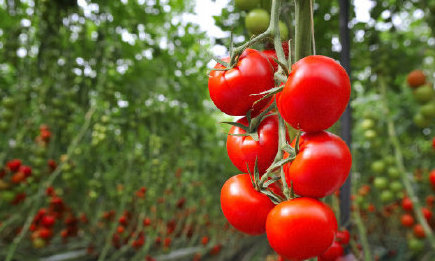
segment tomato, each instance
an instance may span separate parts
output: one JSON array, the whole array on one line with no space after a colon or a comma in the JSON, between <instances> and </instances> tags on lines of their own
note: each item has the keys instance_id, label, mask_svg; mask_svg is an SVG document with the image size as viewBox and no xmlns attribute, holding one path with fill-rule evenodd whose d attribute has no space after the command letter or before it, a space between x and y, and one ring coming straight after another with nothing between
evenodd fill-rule
<instances>
[{"instance_id":1,"label":"tomato","mask_svg":"<svg viewBox=\"0 0 435 261\"><path fill-rule=\"evenodd\" d=\"M377 135L376 131L372 129L369 129L364 132L364 137L367 139L371 140L376 138L377 136Z\"/></svg>"},{"instance_id":2,"label":"tomato","mask_svg":"<svg viewBox=\"0 0 435 261\"><path fill-rule=\"evenodd\" d=\"M419 238L425 238L425 233L422 225L420 224L416 224L413 229L414 235Z\"/></svg>"},{"instance_id":3,"label":"tomato","mask_svg":"<svg viewBox=\"0 0 435 261\"><path fill-rule=\"evenodd\" d=\"M365 119L361 122L361 127L366 130L373 128L375 125L375 121L372 119L367 118Z\"/></svg>"},{"instance_id":4,"label":"tomato","mask_svg":"<svg viewBox=\"0 0 435 261\"><path fill-rule=\"evenodd\" d=\"M279 25L280 37L282 41L285 41L289 39L289 34L287 26L284 22L280 21L279 20Z\"/></svg>"},{"instance_id":5,"label":"tomato","mask_svg":"<svg viewBox=\"0 0 435 261\"><path fill-rule=\"evenodd\" d=\"M413 95L415 99L418 103L424 104L432 100L432 99L434 95L434 91L433 87L429 84L427 84L423 86L418 88L413 91Z\"/></svg>"},{"instance_id":6,"label":"tomato","mask_svg":"<svg viewBox=\"0 0 435 261\"><path fill-rule=\"evenodd\" d=\"M245 26L250 34L257 35L262 33L267 30L270 20L270 16L268 12L267 11L263 9L257 8L258 9L251 10L245 18Z\"/></svg>"},{"instance_id":7,"label":"tomato","mask_svg":"<svg viewBox=\"0 0 435 261\"><path fill-rule=\"evenodd\" d=\"M389 167L387 173L388 171L388 176L392 178L398 178L400 177L400 173L398 169L394 167Z\"/></svg>"},{"instance_id":8,"label":"tomato","mask_svg":"<svg viewBox=\"0 0 435 261\"><path fill-rule=\"evenodd\" d=\"M376 173L379 173L380 174L384 172L385 168L385 162L381 160L377 160L377 161L372 162L371 166L371 170Z\"/></svg>"},{"instance_id":9,"label":"tomato","mask_svg":"<svg viewBox=\"0 0 435 261\"><path fill-rule=\"evenodd\" d=\"M336 242L334 242L324 253L319 256L317 260L320 261L336 261L336 260L344 255L344 249L342 245Z\"/></svg>"},{"instance_id":10,"label":"tomato","mask_svg":"<svg viewBox=\"0 0 435 261\"><path fill-rule=\"evenodd\" d=\"M248 111L253 107L254 111L259 111L268 103L270 99L266 99L253 106L254 102L262 97L257 95L253 96L251 94L257 94L268 90L274 87L273 70L267 58L258 51L251 49L246 49L241 56L237 64L234 68L227 71L211 71L208 84L210 96L215 105L224 113L235 116L245 116ZM224 66L217 64L215 68L224 69Z\"/></svg>"},{"instance_id":11,"label":"tomato","mask_svg":"<svg viewBox=\"0 0 435 261\"><path fill-rule=\"evenodd\" d=\"M412 88L416 88L426 83L426 78L422 70L415 70L411 72L410 72L407 77L407 81L408 85Z\"/></svg>"},{"instance_id":12,"label":"tomato","mask_svg":"<svg viewBox=\"0 0 435 261\"><path fill-rule=\"evenodd\" d=\"M402 207L405 211L412 211L413 207L413 204L411 200L407 197L403 198L401 203Z\"/></svg>"},{"instance_id":13,"label":"tomato","mask_svg":"<svg viewBox=\"0 0 435 261\"><path fill-rule=\"evenodd\" d=\"M418 112L418 113L414 115L413 120L414 124L421 128L425 128L429 126L431 120L426 117L420 112Z\"/></svg>"},{"instance_id":14,"label":"tomato","mask_svg":"<svg viewBox=\"0 0 435 261\"><path fill-rule=\"evenodd\" d=\"M420 113L426 118L430 120L431 119L435 118L435 102L433 101L431 102L421 106L420 109Z\"/></svg>"},{"instance_id":15,"label":"tomato","mask_svg":"<svg viewBox=\"0 0 435 261\"><path fill-rule=\"evenodd\" d=\"M260 2L260 0L235 0L235 5L238 9L247 11L255 8L259 6Z\"/></svg>"},{"instance_id":16,"label":"tomato","mask_svg":"<svg viewBox=\"0 0 435 261\"><path fill-rule=\"evenodd\" d=\"M350 239L350 234L348 230L344 230L342 231L338 231L336 235L336 241L340 243L340 244L347 245L349 243Z\"/></svg>"},{"instance_id":17,"label":"tomato","mask_svg":"<svg viewBox=\"0 0 435 261\"><path fill-rule=\"evenodd\" d=\"M267 57L273 68L275 73L278 69L278 65L276 61L273 59L277 59L276 51L273 49L268 49L261 52ZM282 47L287 60L288 56L288 51L289 53L288 47L288 43L286 42L282 42Z\"/></svg>"},{"instance_id":18,"label":"tomato","mask_svg":"<svg viewBox=\"0 0 435 261\"><path fill-rule=\"evenodd\" d=\"M429 223L431 219L433 214L432 213L430 210L424 207L420 210L422 210L422 213L427 222Z\"/></svg>"},{"instance_id":19,"label":"tomato","mask_svg":"<svg viewBox=\"0 0 435 261\"><path fill-rule=\"evenodd\" d=\"M20 169L21 164L21 160L19 159L14 159L7 162L7 167L8 165L9 170L13 172L18 171L19 167Z\"/></svg>"},{"instance_id":20,"label":"tomato","mask_svg":"<svg viewBox=\"0 0 435 261\"><path fill-rule=\"evenodd\" d=\"M390 189L394 192L399 192L403 190L403 186L401 182L396 180L397 181L392 181L389 186L389 190Z\"/></svg>"},{"instance_id":21,"label":"tomato","mask_svg":"<svg viewBox=\"0 0 435 261\"><path fill-rule=\"evenodd\" d=\"M328 57L319 55L314 55L303 58L294 64L283 91L277 94L277 103L278 109L285 121L289 123L294 128L309 132L324 130L332 126L339 118L344 111L349 100L350 96L351 87L349 78L344 68L334 60Z\"/></svg>"},{"instance_id":22,"label":"tomato","mask_svg":"<svg viewBox=\"0 0 435 261\"><path fill-rule=\"evenodd\" d=\"M372 182L374 182L374 186L378 189L385 189L388 185L388 179L384 177L375 177L374 181Z\"/></svg>"},{"instance_id":23,"label":"tomato","mask_svg":"<svg viewBox=\"0 0 435 261\"><path fill-rule=\"evenodd\" d=\"M414 223L414 218L409 214L404 214L403 216L402 214L401 220L401 224L406 227L411 227Z\"/></svg>"},{"instance_id":24,"label":"tomato","mask_svg":"<svg viewBox=\"0 0 435 261\"><path fill-rule=\"evenodd\" d=\"M261 122L256 131L260 140L256 141L250 136L235 136L230 134L242 134L246 133L244 130L238 127L234 126L230 129L227 139L227 149L228 155L233 164L241 171L248 174L247 165L248 163L250 172L253 173L256 159L258 159L257 164L260 174L263 174L272 163L276 155L278 148L278 117L275 115L266 118ZM246 118L236 121L248 127L248 122Z\"/></svg>"},{"instance_id":25,"label":"tomato","mask_svg":"<svg viewBox=\"0 0 435 261\"><path fill-rule=\"evenodd\" d=\"M433 190L435 191L435 169L431 170L431 171L429 175L429 180Z\"/></svg>"},{"instance_id":26,"label":"tomato","mask_svg":"<svg viewBox=\"0 0 435 261\"><path fill-rule=\"evenodd\" d=\"M426 205L430 208L432 208L435 202L435 196L431 195L428 195L426 198Z\"/></svg>"},{"instance_id":27,"label":"tomato","mask_svg":"<svg viewBox=\"0 0 435 261\"><path fill-rule=\"evenodd\" d=\"M333 211L325 204L317 199L303 197L287 201L282 202L273 208L268 215L266 223L266 233L270 245L277 253L285 258L292 260L302 260L314 257L319 255L326 251L332 244L337 230L337 222Z\"/></svg>"},{"instance_id":28,"label":"tomato","mask_svg":"<svg viewBox=\"0 0 435 261\"><path fill-rule=\"evenodd\" d=\"M262 193L255 190L251 182L251 180L248 174L239 174L228 179L223 186L221 190L221 207L224 215L230 224L240 231L252 235L258 235L265 232L265 225L267 216L270 210L275 206L269 198Z\"/></svg>"},{"instance_id":29,"label":"tomato","mask_svg":"<svg viewBox=\"0 0 435 261\"><path fill-rule=\"evenodd\" d=\"M421 240L415 238L411 238L408 242L408 246L410 250L416 253L421 252L424 248L424 242Z\"/></svg>"},{"instance_id":30,"label":"tomato","mask_svg":"<svg viewBox=\"0 0 435 261\"><path fill-rule=\"evenodd\" d=\"M314 133L305 133L300 136L299 151L294 160L284 166L286 181L290 187L292 181L295 193L302 196L315 197L323 197L329 195L342 186L349 174L352 162L351 153L345 142L339 137L331 133L324 131ZM292 141L293 148L296 141Z\"/></svg>"},{"instance_id":31,"label":"tomato","mask_svg":"<svg viewBox=\"0 0 435 261\"><path fill-rule=\"evenodd\" d=\"M388 190L383 190L380 195L380 198L382 202L389 202L393 200L394 199L394 195L392 191Z\"/></svg>"}]
</instances>

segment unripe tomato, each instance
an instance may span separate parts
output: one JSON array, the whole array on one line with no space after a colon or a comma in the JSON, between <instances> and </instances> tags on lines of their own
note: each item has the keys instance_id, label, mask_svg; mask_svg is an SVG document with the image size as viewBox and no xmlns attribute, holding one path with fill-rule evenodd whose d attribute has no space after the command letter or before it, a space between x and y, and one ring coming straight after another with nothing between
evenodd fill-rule
<instances>
[{"instance_id":1,"label":"unripe tomato","mask_svg":"<svg viewBox=\"0 0 435 261\"><path fill-rule=\"evenodd\" d=\"M366 130L371 129L375 126L375 121L373 119L368 118L364 119L361 123L361 127Z\"/></svg>"},{"instance_id":2,"label":"unripe tomato","mask_svg":"<svg viewBox=\"0 0 435 261\"><path fill-rule=\"evenodd\" d=\"M336 261L336 260L344 255L344 249L342 245L337 242L334 242L324 253L319 256L317 260L320 261Z\"/></svg>"},{"instance_id":3,"label":"unripe tomato","mask_svg":"<svg viewBox=\"0 0 435 261\"><path fill-rule=\"evenodd\" d=\"M315 199L302 197L280 203L271 210L267 218L266 225L266 233L270 245L277 253L285 258L292 260L303 260L317 256L323 253L332 245L337 229L337 222L333 211L325 204Z\"/></svg>"},{"instance_id":4,"label":"unripe tomato","mask_svg":"<svg viewBox=\"0 0 435 261\"><path fill-rule=\"evenodd\" d=\"M258 51L251 49L246 49L241 56L236 66L232 69L225 71L211 71L208 84L210 96L215 105L223 112L229 115L238 116L245 116L250 109L259 112L271 99L266 99L253 106L254 102L261 98L261 95L254 95L268 90L274 87L273 70L267 58ZM224 69L224 66L217 64L215 68Z\"/></svg>"},{"instance_id":5,"label":"unripe tomato","mask_svg":"<svg viewBox=\"0 0 435 261\"><path fill-rule=\"evenodd\" d=\"M260 0L235 0L235 5L238 9L246 11L248 11L255 8L259 6L260 2Z\"/></svg>"},{"instance_id":6,"label":"unripe tomato","mask_svg":"<svg viewBox=\"0 0 435 261\"><path fill-rule=\"evenodd\" d=\"M396 181L391 182L389 188L394 192L399 192L403 190L403 186L401 182L396 180Z\"/></svg>"},{"instance_id":7,"label":"unripe tomato","mask_svg":"<svg viewBox=\"0 0 435 261\"><path fill-rule=\"evenodd\" d=\"M394 167L390 167L389 169L388 167L388 176L392 178L396 178L400 177L400 173L398 169Z\"/></svg>"},{"instance_id":8,"label":"unripe tomato","mask_svg":"<svg viewBox=\"0 0 435 261\"><path fill-rule=\"evenodd\" d=\"M434 91L433 87L429 84L427 84L423 86L418 88L413 91L413 95L416 101L421 104L424 104L432 100L432 99L434 95Z\"/></svg>"},{"instance_id":9,"label":"unripe tomato","mask_svg":"<svg viewBox=\"0 0 435 261\"><path fill-rule=\"evenodd\" d=\"M423 241L416 238L410 238L412 239L408 240L408 246L411 251L415 253L421 252L424 248L424 243Z\"/></svg>"},{"instance_id":10,"label":"unripe tomato","mask_svg":"<svg viewBox=\"0 0 435 261\"><path fill-rule=\"evenodd\" d=\"M404 214L403 216L402 214L401 220L401 224L406 227L411 227L414 223L414 218L409 214Z\"/></svg>"},{"instance_id":11,"label":"unripe tomato","mask_svg":"<svg viewBox=\"0 0 435 261\"><path fill-rule=\"evenodd\" d=\"M250 136L235 136L232 134L242 134L247 133L242 129L235 126L231 128L227 137L227 152L230 159L235 166L241 171L248 174L247 163L251 173L254 173L254 167L257 158L257 164L260 175L264 173L274 160L276 154L278 150L278 118L275 114L274 116L270 116L262 120L256 131L260 140L256 141ZM248 126L248 122L246 118L242 118L236 122Z\"/></svg>"},{"instance_id":12,"label":"unripe tomato","mask_svg":"<svg viewBox=\"0 0 435 261\"><path fill-rule=\"evenodd\" d=\"M382 202L388 202L393 200L394 196L395 195L391 192L393 191L387 190L383 190L381 193L380 198Z\"/></svg>"},{"instance_id":13,"label":"unripe tomato","mask_svg":"<svg viewBox=\"0 0 435 261\"><path fill-rule=\"evenodd\" d=\"M352 159L350 151L345 142L339 137L331 133L324 131L314 133L305 133L301 135L299 145L299 152L294 160L284 166L287 184L291 187L292 183L296 194L309 197L323 197L329 195L342 186L348 176L352 163ZM295 147L295 139L291 145ZM334 167L330 165L333 161Z\"/></svg>"},{"instance_id":14,"label":"unripe tomato","mask_svg":"<svg viewBox=\"0 0 435 261\"><path fill-rule=\"evenodd\" d=\"M372 129L369 129L364 132L364 136L365 138L370 140L376 138L377 136L377 135L376 131Z\"/></svg>"},{"instance_id":15,"label":"unripe tomato","mask_svg":"<svg viewBox=\"0 0 435 261\"><path fill-rule=\"evenodd\" d=\"M230 224L240 231L252 235L258 235L265 232L265 225L267 216L271 209L275 206L270 199L266 195L255 190L248 174L239 174L228 179L223 186L221 190L221 207L224 215Z\"/></svg>"},{"instance_id":16,"label":"unripe tomato","mask_svg":"<svg viewBox=\"0 0 435 261\"><path fill-rule=\"evenodd\" d=\"M258 9L251 10L245 18L245 26L250 34L257 35L262 33L267 30L270 20L270 16L268 12L266 10L258 8Z\"/></svg>"},{"instance_id":17,"label":"unripe tomato","mask_svg":"<svg viewBox=\"0 0 435 261\"><path fill-rule=\"evenodd\" d=\"M333 125L339 118L344 111L349 100L351 89L349 77L343 67L331 58L319 55L312 55L304 58L296 62L293 66L289 77L282 92L277 94L277 103L278 109L285 121L289 123L293 128L302 130L306 132L314 132L327 129Z\"/></svg>"},{"instance_id":18,"label":"unripe tomato","mask_svg":"<svg viewBox=\"0 0 435 261\"><path fill-rule=\"evenodd\" d=\"M414 124L421 128L425 128L428 127L430 123L430 119L429 119L420 112L418 112L418 113L414 115L413 120Z\"/></svg>"},{"instance_id":19,"label":"unripe tomato","mask_svg":"<svg viewBox=\"0 0 435 261\"><path fill-rule=\"evenodd\" d=\"M279 20L279 25L280 37L282 41L287 41L289 37L289 34L287 26L284 22L280 21Z\"/></svg>"},{"instance_id":20,"label":"unripe tomato","mask_svg":"<svg viewBox=\"0 0 435 261\"><path fill-rule=\"evenodd\" d=\"M373 182L374 182L374 186L378 189L383 189L387 188L388 184L388 179L384 177L376 177Z\"/></svg>"},{"instance_id":21,"label":"unripe tomato","mask_svg":"<svg viewBox=\"0 0 435 261\"><path fill-rule=\"evenodd\" d=\"M416 88L424 84L425 84L426 80L425 74L420 70L415 70L411 72L410 72L407 77L407 81L408 85L412 88Z\"/></svg>"},{"instance_id":22,"label":"unripe tomato","mask_svg":"<svg viewBox=\"0 0 435 261\"><path fill-rule=\"evenodd\" d=\"M421 106L420 108L420 112L425 118L429 119L429 121L434 118L435 118L435 101L433 101L431 102Z\"/></svg>"},{"instance_id":23,"label":"unripe tomato","mask_svg":"<svg viewBox=\"0 0 435 261\"><path fill-rule=\"evenodd\" d=\"M385 162L382 160L379 160L372 162L371 167L371 169L373 172L381 174L382 173L385 171Z\"/></svg>"}]
</instances>

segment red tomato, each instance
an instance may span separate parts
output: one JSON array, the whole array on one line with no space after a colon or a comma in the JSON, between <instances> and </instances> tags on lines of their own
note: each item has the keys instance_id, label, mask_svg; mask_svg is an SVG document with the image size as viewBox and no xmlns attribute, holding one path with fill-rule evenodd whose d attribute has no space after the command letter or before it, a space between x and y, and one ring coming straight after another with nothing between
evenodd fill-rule
<instances>
[{"instance_id":1,"label":"red tomato","mask_svg":"<svg viewBox=\"0 0 435 261\"><path fill-rule=\"evenodd\" d=\"M295 160L285 165L284 169L286 176L286 181L290 187L292 181L295 193L302 196L315 197L323 197L329 195L342 186L348 176L352 162L351 153L345 142L340 137L325 131L314 133L305 133L301 135L299 145L299 152L296 156ZM291 145L295 146L295 139ZM287 152L285 157L288 157Z\"/></svg>"},{"instance_id":2,"label":"red tomato","mask_svg":"<svg viewBox=\"0 0 435 261\"><path fill-rule=\"evenodd\" d=\"M221 207L224 215L230 224L240 231L252 235L258 235L265 232L265 224L268 213L275 206L267 196L255 190L251 182L251 180L248 174L239 174L228 179L223 186L221 192Z\"/></svg>"},{"instance_id":3,"label":"red tomato","mask_svg":"<svg viewBox=\"0 0 435 261\"><path fill-rule=\"evenodd\" d=\"M430 221L432 217L432 212L428 209L424 207L422 209L422 213L425 218L428 221L426 222L430 222Z\"/></svg>"},{"instance_id":4,"label":"red tomato","mask_svg":"<svg viewBox=\"0 0 435 261\"><path fill-rule=\"evenodd\" d=\"M404 214L403 216L402 214L401 220L401 224L406 227L411 227L414 223L414 218L409 214Z\"/></svg>"},{"instance_id":5,"label":"red tomato","mask_svg":"<svg viewBox=\"0 0 435 261\"><path fill-rule=\"evenodd\" d=\"M425 238L425 233L422 225L418 224L416 224L413 229L414 235L419 238Z\"/></svg>"},{"instance_id":6,"label":"red tomato","mask_svg":"<svg viewBox=\"0 0 435 261\"><path fill-rule=\"evenodd\" d=\"M429 175L429 180L432 187L432 191L433 189L435 192L435 169L431 170L431 171Z\"/></svg>"},{"instance_id":7,"label":"red tomato","mask_svg":"<svg viewBox=\"0 0 435 261\"><path fill-rule=\"evenodd\" d=\"M349 231L345 229L346 230L340 231L338 231L336 235L336 241L340 243L340 244L347 245L349 243L350 239L350 235Z\"/></svg>"},{"instance_id":8,"label":"red tomato","mask_svg":"<svg viewBox=\"0 0 435 261\"><path fill-rule=\"evenodd\" d=\"M323 253L332 245L337 229L337 222L333 211L325 204L315 199L303 197L288 201L284 201L271 210L267 218L266 225L266 233L270 245L277 253L285 258L292 260L303 260L317 256Z\"/></svg>"},{"instance_id":9,"label":"red tomato","mask_svg":"<svg viewBox=\"0 0 435 261\"><path fill-rule=\"evenodd\" d=\"M21 160L19 159L14 159L7 162L7 167L8 165L9 170L13 172L18 171L19 167L20 169L21 164Z\"/></svg>"},{"instance_id":10,"label":"red tomato","mask_svg":"<svg viewBox=\"0 0 435 261\"><path fill-rule=\"evenodd\" d=\"M327 250L327 251L320 255L317 260L320 261L336 261L338 258L343 256L344 254L344 249L342 245L336 242L334 242Z\"/></svg>"},{"instance_id":11,"label":"red tomato","mask_svg":"<svg viewBox=\"0 0 435 261\"><path fill-rule=\"evenodd\" d=\"M411 200L407 197L406 197L402 199L402 208L406 211L412 211L413 207L413 204Z\"/></svg>"},{"instance_id":12,"label":"red tomato","mask_svg":"<svg viewBox=\"0 0 435 261\"><path fill-rule=\"evenodd\" d=\"M327 129L333 125L339 118L344 111L349 100L350 96L351 87L349 78L344 68L332 59L328 57L317 55L306 57L300 60L293 65L290 75L282 92L277 94L277 105L278 109L285 121L289 123L292 127L308 132L313 132Z\"/></svg>"},{"instance_id":13,"label":"red tomato","mask_svg":"<svg viewBox=\"0 0 435 261\"><path fill-rule=\"evenodd\" d=\"M53 226L54 225L56 221L55 217L50 215L47 215L43 217L41 222L43 226L48 228Z\"/></svg>"},{"instance_id":14,"label":"red tomato","mask_svg":"<svg viewBox=\"0 0 435 261\"><path fill-rule=\"evenodd\" d=\"M261 52L268 58L268 59L270 63L273 68L274 71L277 71L278 69L278 65L276 61L273 59L277 59L276 51L274 50L265 50Z\"/></svg>"},{"instance_id":15,"label":"red tomato","mask_svg":"<svg viewBox=\"0 0 435 261\"><path fill-rule=\"evenodd\" d=\"M435 202L435 196L431 195L428 195L426 198L426 203L429 208L432 208Z\"/></svg>"},{"instance_id":16,"label":"red tomato","mask_svg":"<svg viewBox=\"0 0 435 261\"><path fill-rule=\"evenodd\" d=\"M246 49L241 56L237 64L234 68L227 71L211 71L208 84L210 96L215 105L223 112L229 115L238 116L245 116L248 111L253 107L254 111L259 111L268 103L270 99L266 99L253 106L254 102L263 96L254 95L268 90L274 87L273 69L270 64L267 58L257 50L250 49ZM225 69L224 65L217 64L215 68Z\"/></svg>"},{"instance_id":17,"label":"red tomato","mask_svg":"<svg viewBox=\"0 0 435 261\"><path fill-rule=\"evenodd\" d=\"M256 159L258 159L257 163L260 174L263 174L272 163L278 150L278 117L275 115L266 118L262 121L256 131L260 141L255 141L251 136L235 136L230 134L242 134L246 133L244 130L238 127L234 126L230 129L227 139L227 152L230 159L235 166L241 171L248 174L247 165L248 162L249 169L253 174ZM237 122L242 124L248 126L247 118L243 118L237 121Z\"/></svg>"}]
</instances>

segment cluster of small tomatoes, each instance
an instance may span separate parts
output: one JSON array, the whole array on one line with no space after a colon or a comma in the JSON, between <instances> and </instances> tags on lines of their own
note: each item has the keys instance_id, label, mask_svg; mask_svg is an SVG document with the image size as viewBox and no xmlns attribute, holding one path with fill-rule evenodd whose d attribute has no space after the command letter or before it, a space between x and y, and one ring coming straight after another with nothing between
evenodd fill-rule
<instances>
[{"instance_id":1,"label":"cluster of small tomatoes","mask_svg":"<svg viewBox=\"0 0 435 261\"><path fill-rule=\"evenodd\" d=\"M414 116L413 120L416 125L421 128L425 128L429 126L435 117L435 92L431 83L426 81L426 77L423 71L417 69L409 73L407 77L407 82L409 87L413 89L413 96L416 101L421 105L418 111Z\"/></svg>"},{"instance_id":2,"label":"cluster of small tomatoes","mask_svg":"<svg viewBox=\"0 0 435 261\"><path fill-rule=\"evenodd\" d=\"M351 153L345 142L337 136L324 130L336 123L345 109L350 97L350 82L346 71L333 59L318 55L308 56L294 63L286 83L274 82L274 74L277 69L264 53L253 49L246 49L236 60L236 64L227 64L231 59L227 58L217 64L210 74L208 84L210 96L216 107L226 114L234 116L246 116L233 123L227 139L227 152L233 164L243 173L232 177L226 181L221 190L221 207L224 215L230 224L238 230L250 235L266 234L270 245L281 257L291 260L301 260L316 257L320 260L334 260L343 254L334 243L338 227L335 215L329 206L318 199L332 194L344 184L351 167ZM285 85L275 96L267 95L275 85ZM289 140L287 128L292 128L298 132L290 143Z\"/></svg>"}]
</instances>

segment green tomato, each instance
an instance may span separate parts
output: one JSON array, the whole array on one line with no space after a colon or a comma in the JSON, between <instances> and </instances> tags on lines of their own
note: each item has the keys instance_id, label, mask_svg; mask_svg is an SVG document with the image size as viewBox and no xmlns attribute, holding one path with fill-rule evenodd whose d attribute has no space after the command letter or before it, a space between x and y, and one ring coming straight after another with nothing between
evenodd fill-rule
<instances>
[{"instance_id":1,"label":"green tomato","mask_svg":"<svg viewBox=\"0 0 435 261\"><path fill-rule=\"evenodd\" d=\"M280 21L279 22L279 26L280 36L282 41L287 41L289 38L289 34L287 26L284 22Z\"/></svg>"},{"instance_id":2,"label":"green tomato","mask_svg":"<svg viewBox=\"0 0 435 261\"><path fill-rule=\"evenodd\" d=\"M399 192L403 190L403 186L402 183L396 180L396 181L391 182L389 188L394 192Z\"/></svg>"},{"instance_id":3,"label":"green tomato","mask_svg":"<svg viewBox=\"0 0 435 261\"><path fill-rule=\"evenodd\" d=\"M412 252L416 253L421 252L424 248L424 241L416 238L412 238L408 240L408 247Z\"/></svg>"},{"instance_id":4,"label":"green tomato","mask_svg":"<svg viewBox=\"0 0 435 261\"><path fill-rule=\"evenodd\" d=\"M386 165L385 167L385 162L382 160L378 160L373 162L372 162L371 166L371 170L376 173L380 173L384 172Z\"/></svg>"},{"instance_id":5,"label":"green tomato","mask_svg":"<svg viewBox=\"0 0 435 261\"><path fill-rule=\"evenodd\" d=\"M372 129L369 129L364 132L364 137L367 139L371 139L369 140L376 138L377 136L377 135L376 131Z\"/></svg>"},{"instance_id":6,"label":"green tomato","mask_svg":"<svg viewBox=\"0 0 435 261\"><path fill-rule=\"evenodd\" d=\"M381 193L380 198L382 202L389 202L393 200L394 196L393 192L389 190L383 190Z\"/></svg>"},{"instance_id":7,"label":"green tomato","mask_svg":"<svg viewBox=\"0 0 435 261\"><path fill-rule=\"evenodd\" d=\"M389 155L385 157L384 160L387 164L392 165L395 161L395 157L391 155Z\"/></svg>"},{"instance_id":8,"label":"green tomato","mask_svg":"<svg viewBox=\"0 0 435 261\"><path fill-rule=\"evenodd\" d=\"M374 184L375 188L379 189L383 189L387 188L388 184L388 179L384 177L376 177L374 180Z\"/></svg>"},{"instance_id":9,"label":"green tomato","mask_svg":"<svg viewBox=\"0 0 435 261\"><path fill-rule=\"evenodd\" d=\"M424 104L430 101L434 95L434 89L428 84L425 85L418 88L413 91L413 95L415 99L418 103Z\"/></svg>"},{"instance_id":10,"label":"green tomato","mask_svg":"<svg viewBox=\"0 0 435 261\"><path fill-rule=\"evenodd\" d=\"M429 119L423 115L423 114L419 112L420 113L415 114L413 118L414 123L420 128L424 128L428 127L430 123L430 119Z\"/></svg>"},{"instance_id":11,"label":"green tomato","mask_svg":"<svg viewBox=\"0 0 435 261\"><path fill-rule=\"evenodd\" d=\"M420 113L425 117L429 119L429 120L435 118L435 101L433 101L431 102L421 106L420 109Z\"/></svg>"},{"instance_id":12,"label":"green tomato","mask_svg":"<svg viewBox=\"0 0 435 261\"><path fill-rule=\"evenodd\" d=\"M5 97L2 101L3 106L6 108L13 108L16 102L14 98L10 97Z\"/></svg>"},{"instance_id":13,"label":"green tomato","mask_svg":"<svg viewBox=\"0 0 435 261\"><path fill-rule=\"evenodd\" d=\"M257 35L263 33L268 28L270 19L270 15L269 14L266 10L262 9L255 9L251 11L250 11L246 17L245 20L245 25L250 34Z\"/></svg>"},{"instance_id":14,"label":"green tomato","mask_svg":"<svg viewBox=\"0 0 435 261\"><path fill-rule=\"evenodd\" d=\"M235 5L238 9L242 10L247 11L251 10L259 6L260 2L260 0L235 0Z\"/></svg>"},{"instance_id":15,"label":"green tomato","mask_svg":"<svg viewBox=\"0 0 435 261\"><path fill-rule=\"evenodd\" d=\"M394 167L389 167L387 171L388 171L388 176L392 178L396 178L400 177L400 173L398 169Z\"/></svg>"},{"instance_id":16,"label":"green tomato","mask_svg":"<svg viewBox=\"0 0 435 261\"><path fill-rule=\"evenodd\" d=\"M375 121L373 119L368 118L364 119L361 123L361 127L366 130L373 128L375 125Z\"/></svg>"}]
</instances>

